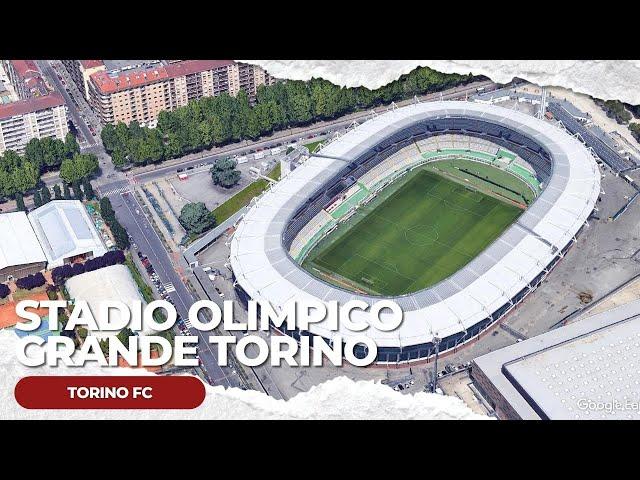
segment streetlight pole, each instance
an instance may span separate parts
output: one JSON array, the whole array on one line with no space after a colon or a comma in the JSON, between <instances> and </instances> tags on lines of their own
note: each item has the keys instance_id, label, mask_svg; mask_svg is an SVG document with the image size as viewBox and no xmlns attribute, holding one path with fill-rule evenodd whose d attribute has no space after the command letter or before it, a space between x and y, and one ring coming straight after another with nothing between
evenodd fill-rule
<instances>
[{"instance_id":1,"label":"streetlight pole","mask_svg":"<svg viewBox=\"0 0 640 480\"><path fill-rule=\"evenodd\" d=\"M435 347L434 373L432 385L432 393L436 392L437 385L438 371L437 365L439 350L439 346L441 339L437 336L438 335L434 336L432 341Z\"/></svg>"}]
</instances>

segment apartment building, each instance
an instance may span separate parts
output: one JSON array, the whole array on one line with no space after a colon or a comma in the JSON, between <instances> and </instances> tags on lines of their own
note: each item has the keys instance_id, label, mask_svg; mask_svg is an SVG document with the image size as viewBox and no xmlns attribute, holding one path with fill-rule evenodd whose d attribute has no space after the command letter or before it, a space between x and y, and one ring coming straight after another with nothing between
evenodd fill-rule
<instances>
[{"instance_id":1,"label":"apartment building","mask_svg":"<svg viewBox=\"0 0 640 480\"><path fill-rule=\"evenodd\" d=\"M88 84L90 75L97 72L106 70L105 63L101 60L61 60L73 81L81 92L82 91L88 102L89 99L89 89Z\"/></svg>"},{"instance_id":2,"label":"apartment building","mask_svg":"<svg viewBox=\"0 0 640 480\"><path fill-rule=\"evenodd\" d=\"M16 93L18 100L0 105L0 154L7 150L13 150L19 153L24 153L25 145L33 138L42 138L51 137L63 140L68 132L67 113L66 107L63 97L48 86L35 62L31 60L1 60L1 65Z\"/></svg>"},{"instance_id":3,"label":"apartment building","mask_svg":"<svg viewBox=\"0 0 640 480\"><path fill-rule=\"evenodd\" d=\"M129 123L134 120L142 124L154 126L160 111L171 110L186 105L189 101L208 96L217 96L225 92L235 96L241 89L245 91L251 99L255 98L258 85L274 83L274 79L258 66L237 63L230 60L187 60L167 62L149 65L128 71L100 71L90 75L88 85L90 103L103 123Z\"/></svg>"}]
</instances>

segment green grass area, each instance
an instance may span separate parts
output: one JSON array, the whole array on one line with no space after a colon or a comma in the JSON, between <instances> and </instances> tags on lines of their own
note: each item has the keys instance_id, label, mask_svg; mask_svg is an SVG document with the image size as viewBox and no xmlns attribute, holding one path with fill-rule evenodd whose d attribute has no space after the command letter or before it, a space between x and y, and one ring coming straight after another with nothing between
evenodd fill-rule
<instances>
[{"instance_id":1,"label":"green grass area","mask_svg":"<svg viewBox=\"0 0 640 480\"><path fill-rule=\"evenodd\" d=\"M217 207L212 212L215 217L218 225L223 222L249 203L251 199L259 195L267 189L269 182L261 178L252 183ZM271 170L267 176L274 180L279 180L281 173L281 166L279 161L276 166Z\"/></svg>"},{"instance_id":2,"label":"green grass area","mask_svg":"<svg viewBox=\"0 0 640 480\"><path fill-rule=\"evenodd\" d=\"M276 165L267 176L272 179L278 181L276 180L280 180L281 172L281 164L279 161Z\"/></svg>"},{"instance_id":3,"label":"green grass area","mask_svg":"<svg viewBox=\"0 0 640 480\"><path fill-rule=\"evenodd\" d=\"M144 280L142 276L134 262L129 254L127 253L125 263L129 269L139 290L142 295L145 302L149 303L154 300L153 292L151 288Z\"/></svg>"},{"instance_id":4,"label":"green grass area","mask_svg":"<svg viewBox=\"0 0 640 480\"><path fill-rule=\"evenodd\" d=\"M501 197L520 203L530 204L536 195L526 183L514 175L495 167L482 163L464 159L457 159L453 160L445 160L428 163L426 168L467 184L484 192L492 192Z\"/></svg>"},{"instance_id":5,"label":"green grass area","mask_svg":"<svg viewBox=\"0 0 640 480\"><path fill-rule=\"evenodd\" d=\"M322 241L312 250L303 263L303 267L316 275L337 285L379 295L403 295L426 288L450 276L479 254L509 226L522 212L520 208L446 178L424 167L413 171L379 194L377 198L358 209L357 214Z\"/></svg>"},{"instance_id":6,"label":"green grass area","mask_svg":"<svg viewBox=\"0 0 640 480\"><path fill-rule=\"evenodd\" d=\"M144 300L147 304L155 300L152 289L145 281L133 260L130 254L126 254L125 264L129 269L140 292ZM159 323L164 322L166 315L164 311L156 308L153 313L154 319ZM167 332L167 339L173 335Z\"/></svg>"},{"instance_id":7,"label":"green grass area","mask_svg":"<svg viewBox=\"0 0 640 480\"><path fill-rule=\"evenodd\" d=\"M34 288L30 290L18 288L13 294L12 297L14 302L19 302L36 294L44 292L46 289L46 285L40 287Z\"/></svg>"},{"instance_id":8,"label":"green grass area","mask_svg":"<svg viewBox=\"0 0 640 480\"><path fill-rule=\"evenodd\" d=\"M311 142L303 145L309 149L309 153L310 151L312 153L316 147L318 145L324 141L325 140L321 140L319 141Z\"/></svg>"}]
</instances>

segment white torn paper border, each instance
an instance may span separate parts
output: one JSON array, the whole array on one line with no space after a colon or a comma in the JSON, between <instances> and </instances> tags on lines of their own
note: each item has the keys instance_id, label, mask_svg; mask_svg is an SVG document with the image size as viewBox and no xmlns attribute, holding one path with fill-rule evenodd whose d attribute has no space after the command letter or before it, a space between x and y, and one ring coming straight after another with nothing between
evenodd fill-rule
<instances>
[{"instance_id":1,"label":"white torn paper border","mask_svg":"<svg viewBox=\"0 0 640 480\"><path fill-rule=\"evenodd\" d=\"M615 99L635 105L640 104L640 61L635 60L486 60L311 60L243 60L241 61L260 65L277 78L307 80L313 77L321 77L338 85L352 87L361 85L373 89L377 88L397 79L401 75L409 72L418 66L426 66L445 73L452 73L484 75L499 83L509 83L515 76L543 86L558 86L606 100Z\"/></svg>"},{"instance_id":2,"label":"white torn paper border","mask_svg":"<svg viewBox=\"0 0 640 480\"><path fill-rule=\"evenodd\" d=\"M207 394L205 401L200 407L190 410L28 410L18 405L14 396L14 387L21 378L32 375L142 375L147 373L142 369L104 368L89 366L82 368L50 367L32 368L24 366L17 360L15 349L18 337L11 330L0 330L0 419L228 419L485 419L489 418L473 413L459 398L421 392L411 395L404 395L384 385L370 381L354 381L344 377L332 379L286 401L275 399L259 392L206 386Z\"/></svg>"}]
</instances>

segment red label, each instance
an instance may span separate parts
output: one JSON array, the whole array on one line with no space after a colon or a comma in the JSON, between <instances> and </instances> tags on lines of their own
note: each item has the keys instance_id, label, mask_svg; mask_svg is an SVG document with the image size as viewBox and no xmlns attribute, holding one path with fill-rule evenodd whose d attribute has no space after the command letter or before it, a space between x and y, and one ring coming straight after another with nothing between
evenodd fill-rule
<instances>
[{"instance_id":1,"label":"red label","mask_svg":"<svg viewBox=\"0 0 640 480\"><path fill-rule=\"evenodd\" d=\"M23 407L29 409L192 409L198 407L205 399L205 386L197 377L185 376L31 376L23 378L17 383L14 393L17 402Z\"/></svg>"}]
</instances>

